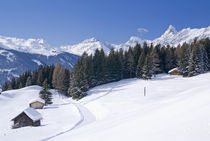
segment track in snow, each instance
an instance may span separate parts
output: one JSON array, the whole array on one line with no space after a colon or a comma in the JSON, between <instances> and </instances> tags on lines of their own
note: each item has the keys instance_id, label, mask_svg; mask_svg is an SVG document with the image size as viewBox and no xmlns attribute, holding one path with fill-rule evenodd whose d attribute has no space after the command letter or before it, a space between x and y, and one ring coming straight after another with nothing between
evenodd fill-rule
<instances>
[{"instance_id":1,"label":"track in snow","mask_svg":"<svg viewBox=\"0 0 210 141\"><path fill-rule=\"evenodd\" d=\"M76 128L78 128L85 125L90 123L94 121L95 121L95 116L90 112L89 111L87 108L82 105L78 103L73 103L69 102L71 103L65 103L65 105L69 104L73 104L77 109L80 115L80 120L73 126L67 130L65 131L60 132L54 135L47 138L40 140L42 141L46 141L58 136L66 133L71 131Z\"/></svg>"},{"instance_id":2,"label":"track in snow","mask_svg":"<svg viewBox=\"0 0 210 141\"><path fill-rule=\"evenodd\" d=\"M106 93L94 98L87 101L84 101L80 103L83 105L85 105L89 103L99 99L107 95L113 91L113 90L116 86L112 87L111 88L111 89L106 92Z\"/></svg>"},{"instance_id":3,"label":"track in snow","mask_svg":"<svg viewBox=\"0 0 210 141\"><path fill-rule=\"evenodd\" d=\"M82 105L86 105L86 104L99 99L107 95L112 92L112 91L114 88L113 86L111 89L106 92L106 93L94 98L90 100L81 102L81 105L80 103L68 102L70 103L65 103L62 105L72 104L76 107L80 115L80 120L72 127L65 131L60 132L54 135L47 138L40 140L42 141L46 141L58 136L62 135L75 129L83 126L87 124L89 124L95 121L96 119L94 115L84 106Z\"/></svg>"}]
</instances>

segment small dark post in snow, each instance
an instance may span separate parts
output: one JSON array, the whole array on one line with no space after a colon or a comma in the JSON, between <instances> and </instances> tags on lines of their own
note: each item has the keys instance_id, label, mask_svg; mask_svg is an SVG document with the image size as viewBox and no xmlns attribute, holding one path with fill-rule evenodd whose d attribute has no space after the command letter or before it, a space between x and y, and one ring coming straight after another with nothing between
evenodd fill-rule
<instances>
[{"instance_id":1,"label":"small dark post in snow","mask_svg":"<svg viewBox=\"0 0 210 141\"><path fill-rule=\"evenodd\" d=\"M146 96L146 87L144 87L144 96Z\"/></svg>"}]
</instances>

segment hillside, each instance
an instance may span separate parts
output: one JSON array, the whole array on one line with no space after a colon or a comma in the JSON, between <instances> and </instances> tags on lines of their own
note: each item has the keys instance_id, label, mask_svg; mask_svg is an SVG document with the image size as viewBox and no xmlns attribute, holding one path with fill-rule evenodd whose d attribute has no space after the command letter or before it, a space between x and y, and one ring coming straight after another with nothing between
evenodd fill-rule
<instances>
[{"instance_id":1,"label":"hillside","mask_svg":"<svg viewBox=\"0 0 210 141\"><path fill-rule=\"evenodd\" d=\"M45 55L38 54L34 54L23 52L18 51L9 49L2 48L0 47L0 87L1 89L1 85L5 83L6 81L10 81L13 77L18 77L18 76L26 71L30 70L32 71L36 69L41 65L54 65L58 62L60 62L62 66L64 66L71 70L79 57L79 56L65 52L60 53L56 55L47 56Z\"/></svg>"},{"instance_id":2,"label":"hillside","mask_svg":"<svg viewBox=\"0 0 210 141\"><path fill-rule=\"evenodd\" d=\"M199 140L208 141L210 137L210 119L210 100L209 93L210 73L206 73L190 78L185 78L178 76L172 76L164 74L159 75L155 78L147 81L138 79L128 79L95 87L89 91L87 96L79 101L75 101L61 96L53 90L54 103L42 110L38 110L43 114L42 126L38 127L27 127L16 129L11 129L11 119L27 107L30 100L38 97L38 93L41 88L37 86L32 86L17 90L5 91L0 97L0 112L3 115L0 120L1 125L0 136L1 140L10 140L15 138L17 140L60 140L64 141L70 139L76 141L95 141L120 140L125 141L129 140L136 141L142 140L147 141L176 141L185 140L195 141ZM146 86L146 97L143 96L143 90Z\"/></svg>"}]
</instances>

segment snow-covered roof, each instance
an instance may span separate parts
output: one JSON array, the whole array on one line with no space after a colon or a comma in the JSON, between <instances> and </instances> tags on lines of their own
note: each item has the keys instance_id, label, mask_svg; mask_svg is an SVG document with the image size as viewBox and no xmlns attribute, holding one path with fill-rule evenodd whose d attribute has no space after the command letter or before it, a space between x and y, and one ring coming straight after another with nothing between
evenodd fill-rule
<instances>
[{"instance_id":1,"label":"snow-covered roof","mask_svg":"<svg viewBox=\"0 0 210 141\"><path fill-rule=\"evenodd\" d=\"M32 108L28 108L23 111L23 112L34 121L34 122L42 119L42 117L40 113L34 109Z\"/></svg>"},{"instance_id":2,"label":"snow-covered roof","mask_svg":"<svg viewBox=\"0 0 210 141\"><path fill-rule=\"evenodd\" d=\"M30 101L30 104L36 102L40 102L44 104L46 102L42 99L34 99Z\"/></svg>"},{"instance_id":3,"label":"snow-covered roof","mask_svg":"<svg viewBox=\"0 0 210 141\"><path fill-rule=\"evenodd\" d=\"M178 68L174 68L168 71L168 73L170 73L176 70L177 71L179 71Z\"/></svg>"},{"instance_id":4,"label":"snow-covered roof","mask_svg":"<svg viewBox=\"0 0 210 141\"><path fill-rule=\"evenodd\" d=\"M13 120L17 117L22 113L25 113L30 119L34 121L34 122L42 119L42 116L39 112L32 108L28 108L26 109L14 118L11 120Z\"/></svg>"}]
</instances>

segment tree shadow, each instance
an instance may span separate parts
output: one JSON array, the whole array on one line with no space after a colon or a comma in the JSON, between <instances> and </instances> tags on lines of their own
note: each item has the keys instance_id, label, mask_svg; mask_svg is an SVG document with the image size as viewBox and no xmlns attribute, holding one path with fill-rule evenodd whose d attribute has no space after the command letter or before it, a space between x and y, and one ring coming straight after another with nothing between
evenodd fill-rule
<instances>
[{"instance_id":1,"label":"tree shadow","mask_svg":"<svg viewBox=\"0 0 210 141\"><path fill-rule=\"evenodd\" d=\"M44 107L43 109L55 109L60 107L57 106L52 106L48 107Z\"/></svg>"}]
</instances>

